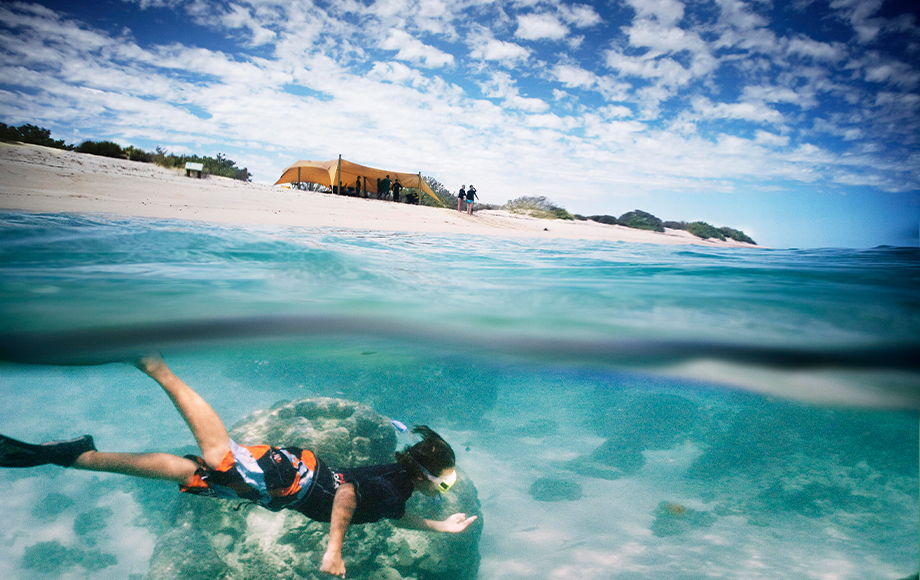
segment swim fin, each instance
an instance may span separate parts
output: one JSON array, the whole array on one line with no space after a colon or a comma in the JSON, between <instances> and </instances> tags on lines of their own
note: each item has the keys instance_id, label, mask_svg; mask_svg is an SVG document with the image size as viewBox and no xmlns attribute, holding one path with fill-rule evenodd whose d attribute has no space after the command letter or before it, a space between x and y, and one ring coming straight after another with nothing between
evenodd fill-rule
<instances>
[{"instance_id":1,"label":"swim fin","mask_svg":"<svg viewBox=\"0 0 920 580\"><path fill-rule=\"evenodd\" d=\"M70 467L83 452L96 450L92 436L86 435L72 440L62 441L53 441L40 444L30 444L0 435L0 467L32 467L51 463L65 467Z\"/></svg>"}]
</instances>

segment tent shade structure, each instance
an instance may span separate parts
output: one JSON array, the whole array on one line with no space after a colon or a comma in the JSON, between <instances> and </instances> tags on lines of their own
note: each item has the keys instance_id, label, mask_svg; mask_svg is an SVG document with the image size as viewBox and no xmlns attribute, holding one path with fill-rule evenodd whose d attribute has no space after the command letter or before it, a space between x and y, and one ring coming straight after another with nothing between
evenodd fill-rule
<instances>
[{"instance_id":1,"label":"tent shade structure","mask_svg":"<svg viewBox=\"0 0 920 580\"><path fill-rule=\"evenodd\" d=\"M377 179L384 179L388 174L392 183L397 177L403 187L416 188L436 201L441 204L440 200L422 178L421 174L405 173L368 167L339 158L327 161L300 160L287 167L280 178L276 181L275 185L286 183L315 183L331 188L340 184L346 188L354 185L359 177L362 179L362 189L370 193L377 194Z\"/></svg>"}]
</instances>

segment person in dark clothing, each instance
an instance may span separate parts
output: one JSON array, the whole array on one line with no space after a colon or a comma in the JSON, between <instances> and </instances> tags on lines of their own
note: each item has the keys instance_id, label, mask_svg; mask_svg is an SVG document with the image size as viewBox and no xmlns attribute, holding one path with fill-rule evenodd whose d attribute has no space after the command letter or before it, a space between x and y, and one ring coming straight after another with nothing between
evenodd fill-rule
<instances>
[{"instance_id":1,"label":"person in dark clothing","mask_svg":"<svg viewBox=\"0 0 920 580\"><path fill-rule=\"evenodd\" d=\"M400 191L404 188L400 182L398 177L396 177L391 189L393 194L393 202L399 202Z\"/></svg>"},{"instance_id":2,"label":"person in dark clothing","mask_svg":"<svg viewBox=\"0 0 920 580\"><path fill-rule=\"evenodd\" d=\"M461 186L461 187L458 193L458 199L457 210L462 213L463 210L463 205L466 199L466 195L465 184Z\"/></svg>"},{"instance_id":3,"label":"person in dark clothing","mask_svg":"<svg viewBox=\"0 0 920 580\"><path fill-rule=\"evenodd\" d=\"M473 211L473 207L474 199L478 197L476 193L475 187L471 184L467 192L467 213L472 216Z\"/></svg>"},{"instance_id":4,"label":"person in dark clothing","mask_svg":"<svg viewBox=\"0 0 920 580\"><path fill-rule=\"evenodd\" d=\"M439 522L405 514L405 504L415 491L434 496L450 489L457 479L453 449L436 433L425 425L414 428L421 441L395 454L396 462L392 464L344 469L329 467L311 450L263 445L241 445L232 440L219 416L204 400L172 372L158 355L138 359L135 365L163 388L190 428L201 451L201 456L179 456L166 453L114 453L97 451L91 436L87 435L73 440L31 444L0 435L0 467L30 467L49 463L67 467L173 481L185 492L219 498L251 500L270 510L293 509L315 520L330 523L329 539L320 572L345 577L345 567L341 552L345 533L349 525L374 522L384 518L395 519L403 527L457 533L466 529L476 518L459 513Z\"/></svg>"},{"instance_id":5,"label":"person in dark clothing","mask_svg":"<svg viewBox=\"0 0 920 580\"><path fill-rule=\"evenodd\" d=\"M387 175L381 182L380 188L378 191L378 199L382 196L383 200L387 198L390 192L391 184L390 177L391 176Z\"/></svg>"}]
</instances>

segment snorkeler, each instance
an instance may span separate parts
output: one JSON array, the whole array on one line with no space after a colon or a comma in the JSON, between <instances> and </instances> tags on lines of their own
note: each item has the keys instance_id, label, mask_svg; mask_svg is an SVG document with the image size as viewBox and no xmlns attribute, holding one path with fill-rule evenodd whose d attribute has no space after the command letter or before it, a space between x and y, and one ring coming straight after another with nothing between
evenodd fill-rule
<instances>
[{"instance_id":1,"label":"snorkeler","mask_svg":"<svg viewBox=\"0 0 920 580\"><path fill-rule=\"evenodd\" d=\"M345 533L349 525L375 522L384 518L395 519L400 527L456 533L464 531L476 518L457 513L442 521L428 520L405 513L405 504L416 490L431 497L446 492L457 480L453 449L436 433L424 425L414 428L421 441L395 454L396 462L392 464L344 469L330 468L311 451L292 447L242 446L231 440L222 421L208 403L173 373L158 355L138 359L136 366L153 379L164 389L190 428L201 451L201 456L179 456L166 453L114 453L97 451L91 436L39 444L29 444L0 435L0 467L30 467L45 464L173 481L179 484L181 491L213 497L251 500L273 511L291 508L314 520L330 523L329 540L319 571L345 578L345 566L341 554Z\"/></svg>"}]
</instances>

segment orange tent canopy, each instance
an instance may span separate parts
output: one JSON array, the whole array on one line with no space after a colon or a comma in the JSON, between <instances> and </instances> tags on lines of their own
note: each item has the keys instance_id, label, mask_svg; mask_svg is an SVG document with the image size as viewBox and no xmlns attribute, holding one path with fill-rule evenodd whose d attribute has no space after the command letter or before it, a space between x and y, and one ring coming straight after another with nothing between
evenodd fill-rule
<instances>
[{"instance_id":1,"label":"orange tent canopy","mask_svg":"<svg viewBox=\"0 0 920 580\"><path fill-rule=\"evenodd\" d=\"M434 199L440 204L441 202L422 178L420 174L405 173L379 169L361 165L342 159L335 159L326 161L299 160L286 168L280 178L276 181L275 185L286 183L316 183L330 188L341 183L343 187L354 186L358 178L362 178L362 190L366 188L367 193L377 193L377 179L383 179L389 175L392 184L398 178L403 187L417 188Z\"/></svg>"}]
</instances>

